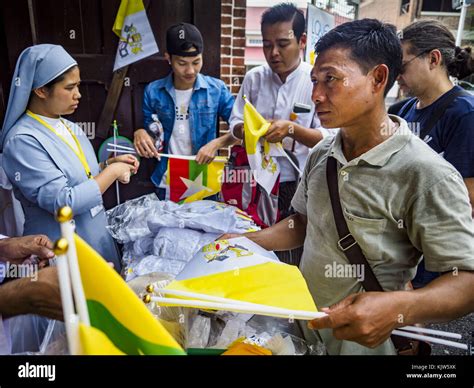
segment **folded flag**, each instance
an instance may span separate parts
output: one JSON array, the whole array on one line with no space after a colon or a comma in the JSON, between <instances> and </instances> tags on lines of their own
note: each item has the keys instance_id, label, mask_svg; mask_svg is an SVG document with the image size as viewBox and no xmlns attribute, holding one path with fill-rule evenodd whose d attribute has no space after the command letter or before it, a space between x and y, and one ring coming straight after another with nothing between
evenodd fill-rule
<instances>
[{"instance_id":1,"label":"folded flag","mask_svg":"<svg viewBox=\"0 0 474 388\"><path fill-rule=\"evenodd\" d=\"M79 326L79 333L82 343L83 351L88 354L117 354L112 346L118 351L130 355L181 355L185 353L174 339L121 278L99 254L77 235L75 235L75 242L79 267L91 325L93 330Z\"/></svg>"},{"instance_id":2,"label":"folded flag","mask_svg":"<svg viewBox=\"0 0 474 388\"><path fill-rule=\"evenodd\" d=\"M225 159L220 158L208 164L199 164L195 161L176 158L168 158L168 167L166 179L167 186L167 198L176 203L187 203L202 199L218 193L221 189L222 180L225 163Z\"/></svg>"},{"instance_id":3,"label":"folded flag","mask_svg":"<svg viewBox=\"0 0 474 388\"><path fill-rule=\"evenodd\" d=\"M244 110L244 127L245 147L250 166L252 170L255 179L265 190L269 194L274 186L280 172L279 166L277 162L276 157L285 155L283 148L281 143L268 143L263 137L267 132L270 125L258 112L252 104L246 99Z\"/></svg>"},{"instance_id":4,"label":"folded flag","mask_svg":"<svg viewBox=\"0 0 474 388\"><path fill-rule=\"evenodd\" d=\"M265 250L245 237L239 237L227 240L217 240L203 247L166 288L172 290L185 291L258 304L290 310L299 310L311 312L317 312L315 304L302 275L297 267L280 262L274 253Z\"/></svg>"},{"instance_id":5,"label":"folded flag","mask_svg":"<svg viewBox=\"0 0 474 388\"><path fill-rule=\"evenodd\" d=\"M119 42L113 71L159 52L142 0L122 0L112 30L120 38Z\"/></svg>"}]
</instances>

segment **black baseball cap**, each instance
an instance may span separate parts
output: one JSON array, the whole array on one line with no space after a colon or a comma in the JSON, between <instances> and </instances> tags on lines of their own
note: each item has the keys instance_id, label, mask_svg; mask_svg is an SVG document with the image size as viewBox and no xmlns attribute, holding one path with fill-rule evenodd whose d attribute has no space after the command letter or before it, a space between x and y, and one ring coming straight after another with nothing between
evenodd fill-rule
<instances>
[{"instance_id":1,"label":"black baseball cap","mask_svg":"<svg viewBox=\"0 0 474 388\"><path fill-rule=\"evenodd\" d=\"M203 39L201 34L197 27L188 23L179 23L172 26L167 30L166 37L167 52L172 55L184 56L185 57L198 56L203 50ZM194 47L195 51L185 51Z\"/></svg>"}]
</instances>

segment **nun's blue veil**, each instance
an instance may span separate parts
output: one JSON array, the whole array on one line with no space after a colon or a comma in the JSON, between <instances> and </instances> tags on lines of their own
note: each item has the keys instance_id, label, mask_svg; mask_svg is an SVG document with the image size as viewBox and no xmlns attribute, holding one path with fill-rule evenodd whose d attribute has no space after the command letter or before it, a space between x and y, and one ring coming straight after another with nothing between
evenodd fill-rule
<instances>
[{"instance_id":1,"label":"nun's blue veil","mask_svg":"<svg viewBox=\"0 0 474 388\"><path fill-rule=\"evenodd\" d=\"M12 81L9 98L2 131L0 135L0 151L2 150L11 129L19 118L23 115L26 110L30 95L32 90L43 86L56 78L72 67L78 64L66 51L61 45L41 44L26 48L21 54L18 59Z\"/></svg>"}]
</instances>

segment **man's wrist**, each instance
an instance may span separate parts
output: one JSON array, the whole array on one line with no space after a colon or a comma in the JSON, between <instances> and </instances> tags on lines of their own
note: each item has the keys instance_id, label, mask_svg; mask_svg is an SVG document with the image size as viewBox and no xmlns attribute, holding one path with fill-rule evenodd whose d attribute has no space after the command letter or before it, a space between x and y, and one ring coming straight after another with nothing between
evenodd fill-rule
<instances>
[{"instance_id":1,"label":"man's wrist","mask_svg":"<svg viewBox=\"0 0 474 388\"><path fill-rule=\"evenodd\" d=\"M1 288L1 298L3 302L0 308L2 312L2 317L6 318L30 313L34 312L30 309L31 304L30 295L31 291L32 279L28 278L21 278L19 279L15 279L9 282L4 283Z\"/></svg>"},{"instance_id":2,"label":"man's wrist","mask_svg":"<svg viewBox=\"0 0 474 388\"><path fill-rule=\"evenodd\" d=\"M294 122L290 121L288 123L288 136L294 139L295 139L296 133L298 131L298 127L297 126Z\"/></svg>"},{"instance_id":3,"label":"man's wrist","mask_svg":"<svg viewBox=\"0 0 474 388\"><path fill-rule=\"evenodd\" d=\"M410 290L412 291L397 291L391 292L396 307L395 307L397 314L397 327L401 327L418 323L422 323L422 320L418 314L419 310L420 297L419 293L416 291Z\"/></svg>"}]
</instances>

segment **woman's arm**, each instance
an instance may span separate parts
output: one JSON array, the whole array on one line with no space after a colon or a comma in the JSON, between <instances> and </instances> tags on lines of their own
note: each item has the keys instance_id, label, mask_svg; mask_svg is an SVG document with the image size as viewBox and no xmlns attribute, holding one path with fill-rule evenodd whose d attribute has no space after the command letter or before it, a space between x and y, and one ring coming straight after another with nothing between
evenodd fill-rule
<instances>
[{"instance_id":1,"label":"woman's arm","mask_svg":"<svg viewBox=\"0 0 474 388\"><path fill-rule=\"evenodd\" d=\"M22 194L27 200L52 214L56 214L57 210L65 205L71 207L75 215L83 214L96 206L102 204L102 193L98 183L95 179L88 179L78 185L70 186L70 182L61 169L62 166L57 166L48 153L34 137L26 135L21 135L11 138L4 149L3 167L10 181ZM78 169L84 169L78 160Z\"/></svg>"}]
</instances>

